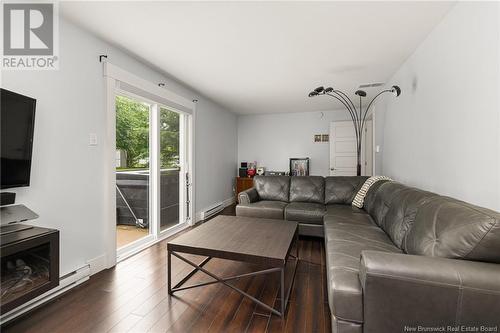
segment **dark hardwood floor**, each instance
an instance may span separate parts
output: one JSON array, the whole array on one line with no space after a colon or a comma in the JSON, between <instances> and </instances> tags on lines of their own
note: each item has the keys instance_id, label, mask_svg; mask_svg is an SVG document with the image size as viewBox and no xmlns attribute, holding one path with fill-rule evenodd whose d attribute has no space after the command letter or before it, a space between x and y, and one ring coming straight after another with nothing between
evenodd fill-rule
<instances>
[{"instance_id":1,"label":"dark hardwood floor","mask_svg":"<svg viewBox=\"0 0 500 333\"><path fill-rule=\"evenodd\" d=\"M45 333L68 332L229 332L331 332L329 311L327 302L324 248L322 240L315 238L300 238L299 264L285 319L273 315L229 288L220 284L181 291L172 296L168 296L166 284L166 241L161 242L117 264L115 268L104 271L92 276L90 280L55 300L3 327L1 332L41 332ZM278 309L279 305L278 292L279 278L277 274L263 275L238 280L234 282L240 288ZM217 259L213 259L204 267L220 276L244 273L257 269L247 264ZM174 284L191 269L177 258L172 258L172 279ZM189 282L210 281L209 277L198 271ZM234 206L226 208L221 214L234 215ZM201 261L202 257L188 256L196 261Z\"/></svg>"}]
</instances>

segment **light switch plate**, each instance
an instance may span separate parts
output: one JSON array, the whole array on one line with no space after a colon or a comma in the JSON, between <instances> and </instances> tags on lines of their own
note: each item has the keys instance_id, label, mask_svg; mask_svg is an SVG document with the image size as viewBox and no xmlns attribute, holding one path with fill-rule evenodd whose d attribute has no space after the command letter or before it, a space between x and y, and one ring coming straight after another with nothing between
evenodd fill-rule
<instances>
[{"instance_id":1,"label":"light switch plate","mask_svg":"<svg viewBox=\"0 0 500 333\"><path fill-rule=\"evenodd\" d=\"M95 133L89 133L89 146L97 146L98 142L97 138L97 134Z\"/></svg>"}]
</instances>

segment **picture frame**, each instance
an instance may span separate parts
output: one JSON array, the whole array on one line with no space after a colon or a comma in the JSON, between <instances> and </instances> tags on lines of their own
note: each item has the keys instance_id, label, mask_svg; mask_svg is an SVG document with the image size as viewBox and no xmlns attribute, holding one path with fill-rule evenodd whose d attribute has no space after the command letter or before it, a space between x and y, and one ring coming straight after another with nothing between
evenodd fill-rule
<instances>
[{"instance_id":1,"label":"picture frame","mask_svg":"<svg viewBox=\"0 0 500 333\"><path fill-rule=\"evenodd\" d=\"M290 158L289 164L290 168L290 176L308 176L309 174L309 164L310 160L307 156L307 158Z\"/></svg>"},{"instance_id":2,"label":"picture frame","mask_svg":"<svg viewBox=\"0 0 500 333\"><path fill-rule=\"evenodd\" d=\"M314 135L314 141L315 143L323 141L322 140L322 135L318 134Z\"/></svg>"}]
</instances>

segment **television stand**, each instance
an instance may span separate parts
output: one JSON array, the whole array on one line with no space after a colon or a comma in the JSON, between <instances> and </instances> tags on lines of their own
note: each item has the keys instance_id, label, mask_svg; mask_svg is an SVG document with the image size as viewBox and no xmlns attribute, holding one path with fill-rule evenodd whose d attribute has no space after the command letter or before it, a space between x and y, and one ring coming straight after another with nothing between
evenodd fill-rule
<instances>
[{"instance_id":1,"label":"television stand","mask_svg":"<svg viewBox=\"0 0 500 333\"><path fill-rule=\"evenodd\" d=\"M11 224L9 225L5 225L0 227L0 236L2 236L11 233L29 229L33 228L34 227L30 225L16 224Z\"/></svg>"}]
</instances>

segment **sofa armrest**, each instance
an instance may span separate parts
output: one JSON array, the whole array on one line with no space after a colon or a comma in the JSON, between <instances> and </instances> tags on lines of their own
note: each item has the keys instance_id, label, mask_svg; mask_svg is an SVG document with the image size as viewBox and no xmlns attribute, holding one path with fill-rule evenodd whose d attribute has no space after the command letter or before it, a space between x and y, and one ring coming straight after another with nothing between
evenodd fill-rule
<instances>
[{"instance_id":1,"label":"sofa armrest","mask_svg":"<svg viewBox=\"0 0 500 333\"><path fill-rule=\"evenodd\" d=\"M238 194L238 198L239 204L247 204L258 201L259 198L257 190L253 187L249 189L243 191Z\"/></svg>"},{"instance_id":2,"label":"sofa armrest","mask_svg":"<svg viewBox=\"0 0 500 333\"><path fill-rule=\"evenodd\" d=\"M414 328L418 331L419 327L454 327L463 325L473 327L493 327L500 332L500 264L479 262L374 251L362 251L359 276L363 291L364 321L364 332L402 332Z\"/></svg>"}]
</instances>

